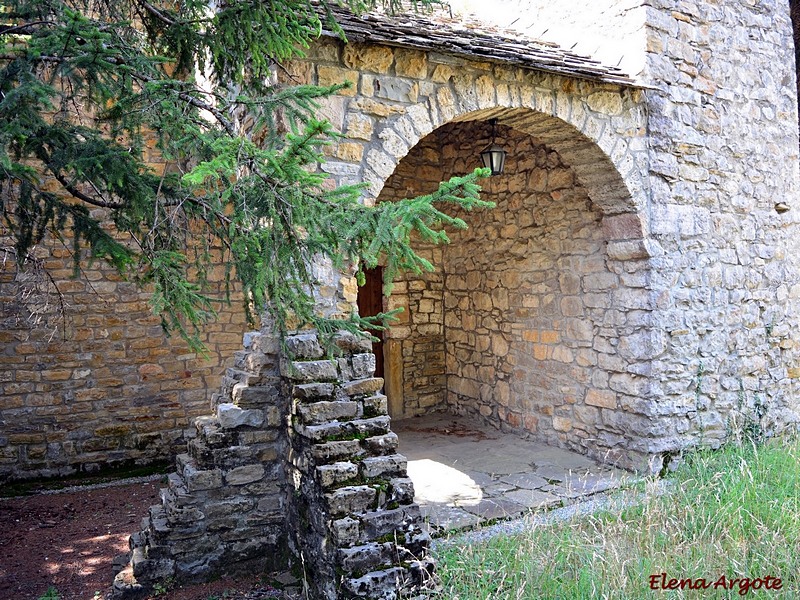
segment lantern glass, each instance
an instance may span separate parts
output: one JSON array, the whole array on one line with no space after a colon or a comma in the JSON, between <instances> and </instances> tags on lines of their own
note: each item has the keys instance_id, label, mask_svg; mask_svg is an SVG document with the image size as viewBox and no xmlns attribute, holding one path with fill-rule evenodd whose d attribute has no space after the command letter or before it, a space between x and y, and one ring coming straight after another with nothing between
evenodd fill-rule
<instances>
[{"instance_id":1,"label":"lantern glass","mask_svg":"<svg viewBox=\"0 0 800 600\"><path fill-rule=\"evenodd\" d=\"M506 152L503 148L496 144L493 144L486 148L480 155L484 166L490 169L492 175L498 175L503 173L506 154Z\"/></svg>"}]
</instances>

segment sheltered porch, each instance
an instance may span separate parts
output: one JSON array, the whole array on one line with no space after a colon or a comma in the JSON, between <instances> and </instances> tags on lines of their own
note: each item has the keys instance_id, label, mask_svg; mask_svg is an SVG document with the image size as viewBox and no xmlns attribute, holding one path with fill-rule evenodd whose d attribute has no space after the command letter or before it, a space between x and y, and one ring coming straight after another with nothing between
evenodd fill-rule
<instances>
[{"instance_id":1,"label":"sheltered porch","mask_svg":"<svg viewBox=\"0 0 800 600\"><path fill-rule=\"evenodd\" d=\"M555 508L575 502L592 495L618 488L632 481L634 476L627 472L599 462L578 453L526 439L516 434L503 432L470 419L437 412L422 416L393 421L393 429L400 438L400 453L408 458L408 474L415 486L415 501L419 504L432 533L468 528L493 520L525 516L529 511Z\"/></svg>"}]
</instances>

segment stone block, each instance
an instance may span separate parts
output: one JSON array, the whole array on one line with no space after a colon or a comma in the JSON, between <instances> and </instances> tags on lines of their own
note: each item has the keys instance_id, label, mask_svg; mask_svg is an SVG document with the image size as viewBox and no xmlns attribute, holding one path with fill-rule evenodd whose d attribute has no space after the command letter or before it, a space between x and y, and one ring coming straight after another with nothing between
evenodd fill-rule
<instances>
[{"instance_id":1,"label":"stone block","mask_svg":"<svg viewBox=\"0 0 800 600\"><path fill-rule=\"evenodd\" d=\"M332 397L335 389L333 383L310 383L308 384L295 385L293 388L293 397L311 401L315 401L319 399L323 399Z\"/></svg>"},{"instance_id":2,"label":"stone block","mask_svg":"<svg viewBox=\"0 0 800 600\"><path fill-rule=\"evenodd\" d=\"M336 462L332 464L319 466L315 469L318 481L321 487L326 490L344 483L357 477L359 469L355 464L348 462Z\"/></svg>"},{"instance_id":3,"label":"stone block","mask_svg":"<svg viewBox=\"0 0 800 600\"><path fill-rule=\"evenodd\" d=\"M342 53L342 61L349 69L356 69L360 71L370 71L380 73L386 73L391 66L394 60L393 50L385 46L372 45L353 43L346 44Z\"/></svg>"},{"instance_id":4,"label":"stone block","mask_svg":"<svg viewBox=\"0 0 800 600\"><path fill-rule=\"evenodd\" d=\"M338 552L338 561L341 568L347 572L357 572L362 573L379 567L392 565L397 559L402 560L406 558L402 549L397 547L392 542L376 543L373 542L354 547L341 549Z\"/></svg>"},{"instance_id":5,"label":"stone block","mask_svg":"<svg viewBox=\"0 0 800 600\"><path fill-rule=\"evenodd\" d=\"M413 504L393 509L373 511L360 516L363 541L380 539L395 532L403 543L403 532L409 529L413 524L421 522L422 516L418 505Z\"/></svg>"},{"instance_id":6,"label":"stone block","mask_svg":"<svg viewBox=\"0 0 800 600\"><path fill-rule=\"evenodd\" d=\"M402 505L413 503L415 493L412 479L405 477L398 477L390 480L389 495L388 500L390 503L395 502Z\"/></svg>"},{"instance_id":7,"label":"stone block","mask_svg":"<svg viewBox=\"0 0 800 600\"><path fill-rule=\"evenodd\" d=\"M353 376L358 379L367 378L371 378L374 374L376 363L376 357L372 352L366 353L356 354L352 356L352 368Z\"/></svg>"},{"instance_id":8,"label":"stone block","mask_svg":"<svg viewBox=\"0 0 800 600\"><path fill-rule=\"evenodd\" d=\"M282 364L284 375L293 380L306 382L321 381L329 381L337 379L338 374L336 362L329 360L319 360L315 361L293 361Z\"/></svg>"},{"instance_id":9,"label":"stone block","mask_svg":"<svg viewBox=\"0 0 800 600\"><path fill-rule=\"evenodd\" d=\"M402 586L407 583L410 578L408 571L404 568L400 567L391 567L393 568L370 572L358 578L352 579L344 579L342 586L348 593L358 598L379 598L384 597L385 590L396 590L398 586Z\"/></svg>"},{"instance_id":10,"label":"stone block","mask_svg":"<svg viewBox=\"0 0 800 600\"><path fill-rule=\"evenodd\" d=\"M418 83L409 80L393 77L385 77L374 81L374 96L376 97L398 102L415 103L418 95Z\"/></svg>"},{"instance_id":11,"label":"stone block","mask_svg":"<svg viewBox=\"0 0 800 600\"><path fill-rule=\"evenodd\" d=\"M377 498L377 490L369 486L348 486L337 489L333 492L325 494L330 514L334 517L343 517L350 514L358 514L365 513L373 507Z\"/></svg>"},{"instance_id":12,"label":"stone block","mask_svg":"<svg viewBox=\"0 0 800 600\"><path fill-rule=\"evenodd\" d=\"M239 388L233 399L236 404L241 408L245 409L252 408L259 408L279 401L280 393L278 387L274 385L259 386L258 385Z\"/></svg>"},{"instance_id":13,"label":"stone block","mask_svg":"<svg viewBox=\"0 0 800 600\"><path fill-rule=\"evenodd\" d=\"M325 463L334 462L349 458L354 458L365 454L358 439L351 440L331 441L314 445L312 449L312 454L315 460L319 463Z\"/></svg>"},{"instance_id":14,"label":"stone block","mask_svg":"<svg viewBox=\"0 0 800 600\"><path fill-rule=\"evenodd\" d=\"M332 521L331 531L334 541L338 547L343 547L351 546L359 542L360 536L360 525L359 521L350 517L346 517Z\"/></svg>"},{"instance_id":15,"label":"stone block","mask_svg":"<svg viewBox=\"0 0 800 600\"><path fill-rule=\"evenodd\" d=\"M264 477L265 471L264 466L260 464L253 464L235 468L228 471L224 475L226 483L230 485L243 485L252 483L261 479Z\"/></svg>"},{"instance_id":16,"label":"stone block","mask_svg":"<svg viewBox=\"0 0 800 600\"><path fill-rule=\"evenodd\" d=\"M193 465L186 465L183 470L183 476L186 483L186 489L190 492L215 489L222 486L222 473L220 469L206 470L197 470Z\"/></svg>"},{"instance_id":17,"label":"stone block","mask_svg":"<svg viewBox=\"0 0 800 600\"><path fill-rule=\"evenodd\" d=\"M217 418L221 427L228 429L233 429L244 426L259 427L264 423L264 414L263 410L243 409L235 404L227 403L217 405Z\"/></svg>"},{"instance_id":18,"label":"stone block","mask_svg":"<svg viewBox=\"0 0 800 600\"><path fill-rule=\"evenodd\" d=\"M409 77L419 79L423 79L427 76L428 68L427 57L425 53L417 50L401 49L395 49L395 71L398 76Z\"/></svg>"},{"instance_id":19,"label":"stone block","mask_svg":"<svg viewBox=\"0 0 800 600\"><path fill-rule=\"evenodd\" d=\"M398 454L366 458L361 461L360 466L361 475L368 479L378 477L401 477L406 475L407 463L406 457Z\"/></svg>"},{"instance_id":20,"label":"stone block","mask_svg":"<svg viewBox=\"0 0 800 600\"><path fill-rule=\"evenodd\" d=\"M294 359L314 359L322 357L324 353L317 336L315 332L298 334L287 336L285 343L290 357Z\"/></svg>"},{"instance_id":21,"label":"stone block","mask_svg":"<svg viewBox=\"0 0 800 600\"><path fill-rule=\"evenodd\" d=\"M383 455L395 452L399 444L399 437L393 432L389 432L388 434L365 438L362 443L364 447L370 454L377 455Z\"/></svg>"},{"instance_id":22,"label":"stone block","mask_svg":"<svg viewBox=\"0 0 800 600\"><path fill-rule=\"evenodd\" d=\"M365 396L377 392L382 389L384 381L382 378L363 378L342 384L341 391L351 397Z\"/></svg>"},{"instance_id":23,"label":"stone block","mask_svg":"<svg viewBox=\"0 0 800 600\"><path fill-rule=\"evenodd\" d=\"M365 416L376 416L387 415L388 407L387 397L382 394L377 394L363 399L363 408Z\"/></svg>"},{"instance_id":24,"label":"stone block","mask_svg":"<svg viewBox=\"0 0 800 600\"><path fill-rule=\"evenodd\" d=\"M612 409L617 407L617 401L615 392L608 390L589 389L586 393L585 403L588 405L604 408L608 408Z\"/></svg>"},{"instance_id":25,"label":"stone block","mask_svg":"<svg viewBox=\"0 0 800 600\"><path fill-rule=\"evenodd\" d=\"M304 424L317 425L334 421L355 419L359 416L360 406L358 402L350 401L322 401L312 403L299 405L296 407L297 413Z\"/></svg>"},{"instance_id":26,"label":"stone block","mask_svg":"<svg viewBox=\"0 0 800 600\"><path fill-rule=\"evenodd\" d=\"M388 416L383 416L366 419L358 419L341 423L335 422L322 425L302 425L296 428L299 434L316 442L327 441L327 438L332 438L336 437L344 439L351 438L361 438L384 434L389 431L390 420Z\"/></svg>"}]
</instances>

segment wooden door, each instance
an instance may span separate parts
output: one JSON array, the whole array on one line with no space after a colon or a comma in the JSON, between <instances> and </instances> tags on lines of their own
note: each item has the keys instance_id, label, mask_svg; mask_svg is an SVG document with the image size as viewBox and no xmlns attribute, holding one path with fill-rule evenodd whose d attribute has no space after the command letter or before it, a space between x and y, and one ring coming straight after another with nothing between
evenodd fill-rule
<instances>
[{"instance_id":1,"label":"wooden door","mask_svg":"<svg viewBox=\"0 0 800 600\"><path fill-rule=\"evenodd\" d=\"M359 288L357 298L358 311L361 316L375 316L383 311L383 296L382 292L383 278L382 267L376 267L365 271L366 280L364 285ZM369 332L380 340L372 343L372 347L376 358L376 366L375 377L384 377L384 354L383 349L384 331L373 330Z\"/></svg>"}]
</instances>

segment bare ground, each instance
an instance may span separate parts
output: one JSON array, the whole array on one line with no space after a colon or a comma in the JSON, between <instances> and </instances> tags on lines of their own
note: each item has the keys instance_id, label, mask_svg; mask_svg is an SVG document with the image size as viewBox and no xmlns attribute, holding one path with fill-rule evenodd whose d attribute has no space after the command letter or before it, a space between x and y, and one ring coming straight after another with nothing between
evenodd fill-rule
<instances>
[{"instance_id":1,"label":"bare ground","mask_svg":"<svg viewBox=\"0 0 800 600\"><path fill-rule=\"evenodd\" d=\"M149 481L94 489L84 489L0 500L0 600L37 600L43 596L55 600L101 600L107 598L113 578L112 560L128 550L128 535L139 529L141 518L146 515L149 506L158 502L159 482ZM200 584L162 591L154 596L159 600L237 600L284 597L280 592L265 583L265 578L255 576L240 580L221 579L208 584ZM50 588L57 590L57 596L45 596Z\"/></svg>"}]
</instances>

